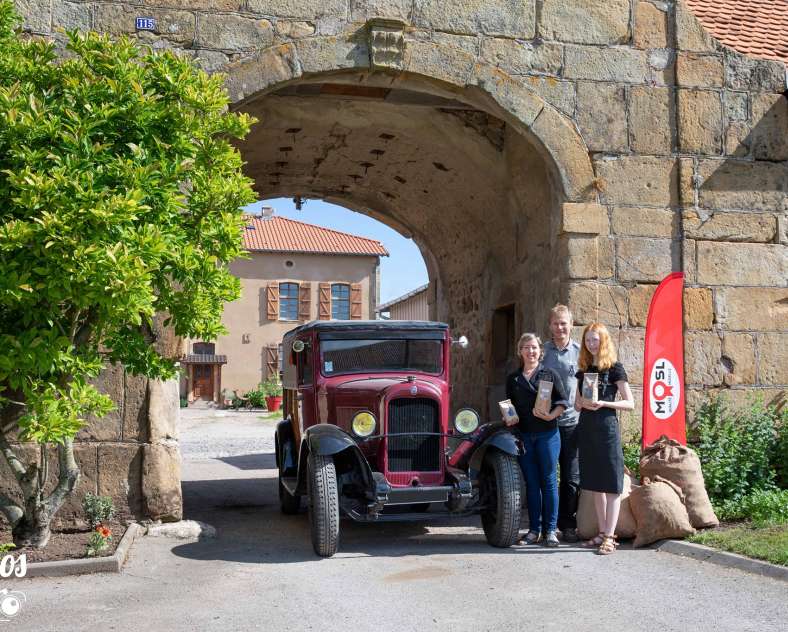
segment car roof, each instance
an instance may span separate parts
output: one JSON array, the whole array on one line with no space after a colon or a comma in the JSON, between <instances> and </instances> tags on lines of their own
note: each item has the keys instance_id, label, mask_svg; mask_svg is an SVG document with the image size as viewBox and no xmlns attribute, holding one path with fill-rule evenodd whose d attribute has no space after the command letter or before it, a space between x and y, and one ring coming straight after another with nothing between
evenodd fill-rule
<instances>
[{"instance_id":1,"label":"car roof","mask_svg":"<svg viewBox=\"0 0 788 632\"><path fill-rule=\"evenodd\" d=\"M289 331L284 336L290 336L310 331L327 332L344 332L363 331L382 332L405 331L423 331L448 330L448 324L440 322L430 321L400 320L329 320L327 321L311 321Z\"/></svg>"}]
</instances>

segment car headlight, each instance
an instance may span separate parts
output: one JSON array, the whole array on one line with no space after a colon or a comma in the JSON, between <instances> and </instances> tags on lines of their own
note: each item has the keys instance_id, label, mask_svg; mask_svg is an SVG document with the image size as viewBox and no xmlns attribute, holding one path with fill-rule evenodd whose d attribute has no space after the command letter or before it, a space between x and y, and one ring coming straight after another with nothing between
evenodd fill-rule
<instances>
[{"instance_id":1,"label":"car headlight","mask_svg":"<svg viewBox=\"0 0 788 632\"><path fill-rule=\"evenodd\" d=\"M480 426L480 418L478 413L474 410L470 408L464 408L457 411L454 420L454 425L457 431L463 434L468 434L473 432Z\"/></svg>"},{"instance_id":2,"label":"car headlight","mask_svg":"<svg viewBox=\"0 0 788 632\"><path fill-rule=\"evenodd\" d=\"M356 414L352 419L352 431L358 436L363 437L367 437L373 434L376 426L376 419L374 415L367 411L363 411Z\"/></svg>"}]
</instances>

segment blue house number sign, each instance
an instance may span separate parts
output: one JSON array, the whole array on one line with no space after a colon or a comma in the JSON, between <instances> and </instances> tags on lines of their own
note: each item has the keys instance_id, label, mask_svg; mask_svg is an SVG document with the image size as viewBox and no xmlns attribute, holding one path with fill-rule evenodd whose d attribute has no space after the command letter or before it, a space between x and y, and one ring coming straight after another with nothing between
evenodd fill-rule
<instances>
[{"instance_id":1,"label":"blue house number sign","mask_svg":"<svg viewBox=\"0 0 788 632\"><path fill-rule=\"evenodd\" d=\"M156 27L156 19L149 17L136 17L136 30L141 31L154 31Z\"/></svg>"}]
</instances>

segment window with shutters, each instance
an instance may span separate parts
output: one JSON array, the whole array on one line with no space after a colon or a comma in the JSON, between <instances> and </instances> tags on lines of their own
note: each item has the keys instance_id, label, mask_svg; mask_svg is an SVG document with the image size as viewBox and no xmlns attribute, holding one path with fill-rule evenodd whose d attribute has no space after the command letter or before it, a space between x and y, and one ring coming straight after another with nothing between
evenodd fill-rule
<instances>
[{"instance_id":1,"label":"window with shutters","mask_svg":"<svg viewBox=\"0 0 788 632\"><path fill-rule=\"evenodd\" d=\"M279 320L298 320L299 308L299 285L296 283L279 283Z\"/></svg>"},{"instance_id":2,"label":"window with shutters","mask_svg":"<svg viewBox=\"0 0 788 632\"><path fill-rule=\"evenodd\" d=\"M335 320L350 320L350 286L346 284L337 284L331 285L331 318Z\"/></svg>"},{"instance_id":3,"label":"window with shutters","mask_svg":"<svg viewBox=\"0 0 788 632\"><path fill-rule=\"evenodd\" d=\"M265 376L265 380L275 376L278 376L279 372L279 353L278 346L273 345L265 348L265 359L266 363L265 368L266 373Z\"/></svg>"}]
</instances>

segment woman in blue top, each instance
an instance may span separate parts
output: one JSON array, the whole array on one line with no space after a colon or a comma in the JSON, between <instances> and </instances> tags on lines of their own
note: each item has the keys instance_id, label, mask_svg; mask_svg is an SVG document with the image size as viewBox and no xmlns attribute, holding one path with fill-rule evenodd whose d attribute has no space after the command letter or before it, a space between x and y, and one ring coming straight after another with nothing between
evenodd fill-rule
<instances>
[{"instance_id":1,"label":"woman in blue top","mask_svg":"<svg viewBox=\"0 0 788 632\"><path fill-rule=\"evenodd\" d=\"M517 351L521 367L507 377L506 393L517 413L519 420L517 427L523 442L524 453L520 458L520 463L526 482L526 496L529 521L529 531L523 539L526 544L534 544L543 538L546 546L555 547L559 544L556 534L558 506L557 461L560 449L560 436L556 420L564 411L568 405L561 380L556 372L541 365L542 351L540 338L532 333L525 333L518 342ZM550 413L545 414L537 411L535 407L540 379L552 382Z\"/></svg>"}]
</instances>

